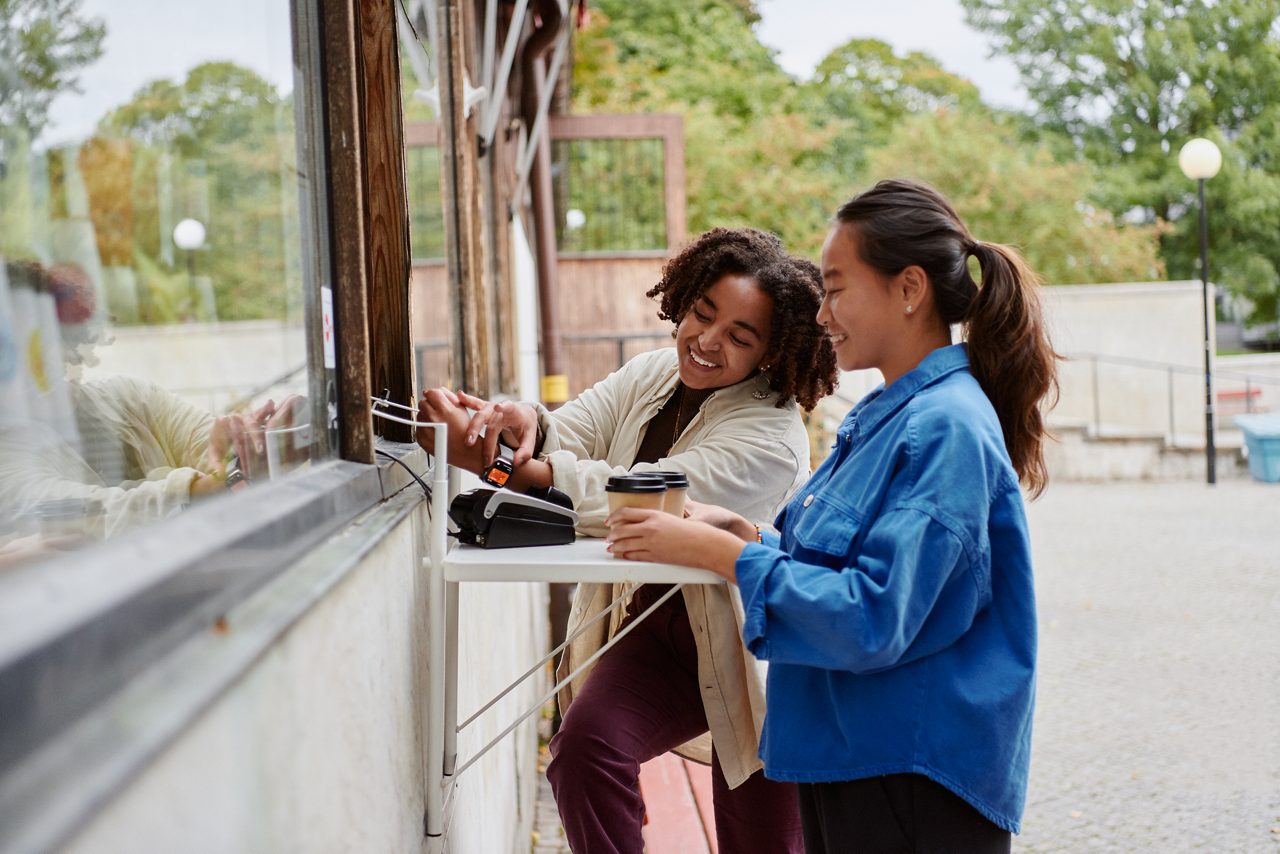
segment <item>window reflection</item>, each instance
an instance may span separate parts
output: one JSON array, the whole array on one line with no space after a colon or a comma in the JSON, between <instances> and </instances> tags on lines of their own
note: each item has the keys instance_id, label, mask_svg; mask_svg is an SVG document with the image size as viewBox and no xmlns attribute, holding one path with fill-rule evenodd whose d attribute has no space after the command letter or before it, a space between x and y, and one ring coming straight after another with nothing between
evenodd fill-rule
<instances>
[{"instance_id":1,"label":"window reflection","mask_svg":"<svg viewBox=\"0 0 1280 854\"><path fill-rule=\"evenodd\" d=\"M304 325L297 126L288 0L225 0L221 3L79 0L57 3L18 0L0 5L0 566L167 518L195 502L285 474L309 463L312 444Z\"/></svg>"}]
</instances>

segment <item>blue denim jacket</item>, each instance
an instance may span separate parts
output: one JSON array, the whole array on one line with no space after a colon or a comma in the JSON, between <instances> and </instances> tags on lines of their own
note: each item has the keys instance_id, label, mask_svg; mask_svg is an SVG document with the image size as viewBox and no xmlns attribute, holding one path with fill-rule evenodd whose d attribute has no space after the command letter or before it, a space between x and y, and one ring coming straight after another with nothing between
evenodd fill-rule
<instances>
[{"instance_id":1,"label":"blue denim jacket","mask_svg":"<svg viewBox=\"0 0 1280 854\"><path fill-rule=\"evenodd\" d=\"M768 662L767 711L760 753L768 778L801 782L831 782L904 772L926 775L956 793L999 827L1018 833L1025 800L1034 698L1036 630L1030 547L1021 494L993 408L971 373L963 344L934 350L917 368L856 404L840 427L832 453L776 519L781 538L746 546L735 566L745 610L744 640L751 653Z\"/></svg>"}]
</instances>

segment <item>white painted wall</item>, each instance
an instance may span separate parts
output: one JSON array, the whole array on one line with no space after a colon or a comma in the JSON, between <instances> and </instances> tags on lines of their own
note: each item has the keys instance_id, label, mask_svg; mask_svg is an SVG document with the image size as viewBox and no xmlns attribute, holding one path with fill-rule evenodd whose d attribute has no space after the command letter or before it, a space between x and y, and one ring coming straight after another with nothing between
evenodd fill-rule
<instances>
[{"instance_id":1,"label":"white painted wall","mask_svg":"<svg viewBox=\"0 0 1280 854\"><path fill-rule=\"evenodd\" d=\"M1169 433L1172 413L1173 432L1180 445L1204 444L1203 325L1200 282L1158 282L1045 287L1042 300L1054 346L1063 356L1075 356L1059 365L1060 400L1049 416L1050 423L1093 426L1096 416L1105 434L1143 434L1161 437ZM824 411L838 418L853 404L882 381L878 371L842 372L837 399L828 403ZM1217 357L1214 371L1280 377L1280 355ZM1094 364L1085 354L1172 364L1190 369L1172 376L1172 408L1170 374L1166 370L1126 366L1099 359L1097 366L1097 410L1095 414ZM1280 385L1268 386L1257 397L1260 406L1280 409ZM1216 383L1215 392L1244 387L1244 382L1223 378ZM1230 425L1230 412L1224 408L1218 422Z\"/></svg>"},{"instance_id":2,"label":"white painted wall","mask_svg":"<svg viewBox=\"0 0 1280 854\"><path fill-rule=\"evenodd\" d=\"M1105 433L1144 433L1163 436L1171 432L1182 443L1203 442L1204 420L1204 317L1200 282L1187 281L1046 287L1043 300L1055 349L1067 356L1090 354L1166 363L1185 367L1197 373L1175 373L1171 380L1167 371L1097 362L1097 418ZM1095 407L1093 364L1086 358L1073 358L1060 365L1061 399L1049 418L1062 423L1094 423Z\"/></svg>"},{"instance_id":3,"label":"white painted wall","mask_svg":"<svg viewBox=\"0 0 1280 854\"><path fill-rule=\"evenodd\" d=\"M426 578L420 566L427 527L425 505L396 529L86 828L65 850L74 854L163 853L255 854L270 852L425 852L423 829L427 652ZM460 613L460 720L478 708L480 695L502 687L546 650L546 593L543 585L464 585ZM532 719L462 777L446 850L468 854L500 854L529 851L535 791L536 728ZM547 687L535 679L465 733L460 746L464 756L476 743L485 743L514 719L514 707L534 703Z\"/></svg>"}]
</instances>

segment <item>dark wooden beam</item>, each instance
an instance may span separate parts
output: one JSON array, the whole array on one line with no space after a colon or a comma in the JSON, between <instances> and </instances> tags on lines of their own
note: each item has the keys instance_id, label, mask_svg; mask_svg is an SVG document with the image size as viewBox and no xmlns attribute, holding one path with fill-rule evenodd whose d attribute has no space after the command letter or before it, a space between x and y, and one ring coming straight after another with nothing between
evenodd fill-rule
<instances>
[{"instance_id":1,"label":"dark wooden beam","mask_svg":"<svg viewBox=\"0 0 1280 854\"><path fill-rule=\"evenodd\" d=\"M364 228L367 238L366 262L368 286L369 358L372 389L377 395L386 390L394 401L411 402L414 397L409 308L409 286L411 267L409 212L405 164L399 49L393 0L359 0L359 44L364 132ZM374 426L375 433L393 441L413 442L412 429L405 425L380 419Z\"/></svg>"},{"instance_id":2,"label":"dark wooden beam","mask_svg":"<svg viewBox=\"0 0 1280 854\"><path fill-rule=\"evenodd\" d=\"M360 99L358 43L359 17L353 0L329 0L322 5L322 38L328 178L330 193L330 243L333 261L333 306L338 370L339 452L343 459L366 463L374 462L372 420L370 413L369 345L366 291L366 258L362 115Z\"/></svg>"}]
</instances>

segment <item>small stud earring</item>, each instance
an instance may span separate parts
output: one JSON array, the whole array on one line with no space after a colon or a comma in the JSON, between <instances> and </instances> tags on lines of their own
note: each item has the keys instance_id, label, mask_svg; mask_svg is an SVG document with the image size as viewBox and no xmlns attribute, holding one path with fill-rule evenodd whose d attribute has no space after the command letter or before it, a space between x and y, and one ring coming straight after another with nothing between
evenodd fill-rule
<instances>
[{"instance_id":1,"label":"small stud earring","mask_svg":"<svg viewBox=\"0 0 1280 854\"><path fill-rule=\"evenodd\" d=\"M905 310L908 315L912 313L913 311L913 307L909 305L908 305Z\"/></svg>"}]
</instances>

